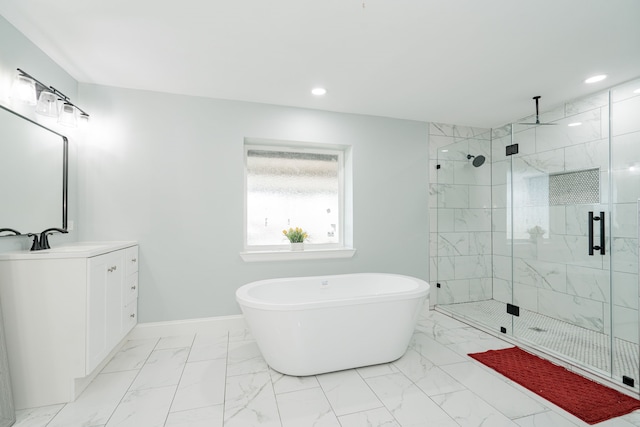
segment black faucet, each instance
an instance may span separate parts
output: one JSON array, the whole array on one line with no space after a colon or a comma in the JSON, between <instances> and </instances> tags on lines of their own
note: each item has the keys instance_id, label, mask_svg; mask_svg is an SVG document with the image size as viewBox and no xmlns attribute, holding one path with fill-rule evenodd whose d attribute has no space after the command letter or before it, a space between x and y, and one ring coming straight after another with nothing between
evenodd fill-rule
<instances>
[{"instance_id":1,"label":"black faucet","mask_svg":"<svg viewBox=\"0 0 640 427\"><path fill-rule=\"evenodd\" d=\"M39 234L29 233L26 236L33 237L33 241L32 245L30 249L31 251L35 251L43 249L40 244L39 238Z\"/></svg>"},{"instance_id":2,"label":"black faucet","mask_svg":"<svg viewBox=\"0 0 640 427\"><path fill-rule=\"evenodd\" d=\"M41 232L39 242L39 249L50 249L50 246L48 240L48 236L54 233L51 232L55 232L64 233L62 234L68 233L68 231L64 229L58 228L50 228ZM37 235L34 240L34 244L35 246L37 239ZM33 249L33 246L31 250L39 250L37 249Z\"/></svg>"},{"instance_id":3,"label":"black faucet","mask_svg":"<svg viewBox=\"0 0 640 427\"><path fill-rule=\"evenodd\" d=\"M20 232L14 229L8 228L0 228L0 233L5 232L10 232L17 236L22 234Z\"/></svg>"}]
</instances>

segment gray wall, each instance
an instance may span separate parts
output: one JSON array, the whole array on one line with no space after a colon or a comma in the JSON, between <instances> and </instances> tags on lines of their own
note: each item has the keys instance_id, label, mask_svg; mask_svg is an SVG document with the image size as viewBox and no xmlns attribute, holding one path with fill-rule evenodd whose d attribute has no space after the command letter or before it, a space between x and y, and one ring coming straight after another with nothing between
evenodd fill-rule
<instances>
[{"instance_id":1,"label":"gray wall","mask_svg":"<svg viewBox=\"0 0 640 427\"><path fill-rule=\"evenodd\" d=\"M137 240L140 244L140 288L139 310L141 322L163 321L235 314L240 313L234 297L235 290L244 283L264 278L370 271L400 273L428 279L427 123L175 95L107 87L78 83L0 16L0 102L9 105L8 96L16 67L22 68L44 82L60 89L91 114L90 126L84 131L63 131L70 139L70 218L75 224L69 236L51 238L54 244L76 240ZM243 246L243 142L245 137L280 139L353 145L354 243L358 253L351 259L332 260L244 263L238 255ZM1 238L0 251L29 248L25 238Z\"/></svg>"},{"instance_id":2,"label":"gray wall","mask_svg":"<svg viewBox=\"0 0 640 427\"><path fill-rule=\"evenodd\" d=\"M81 137L80 133L58 125L53 121L48 121L41 116L34 113L34 107L16 105L12 105L10 99L11 87L18 67L44 83L55 87L76 102L77 98L77 82L67 73L40 50L0 15L0 103L54 130L67 136L70 140L69 201L68 209L69 219L73 221L77 215L76 162L77 154L76 147ZM2 237L0 241L0 252L4 251L28 249L30 245L27 237ZM68 236L54 236L51 241L56 242L75 241L77 236L75 232L71 232ZM25 173L15 179L29 179L29 168L36 166L24 164ZM37 208L35 199L33 209ZM52 226L59 226L62 224L52 224Z\"/></svg>"},{"instance_id":3,"label":"gray wall","mask_svg":"<svg viewBox=\"0 0 640 427\"><path fill-rule=\"evenodd\" d=\"M134 239L140 242L140 319L144 322L239 314L234 295L235 290L244 283L265 278L369 271L400 273L428 279L427 123L246 103L80 84L80 101L93 116L86 138L79 148L79 219L75 224L81 240L105 240ZM352 259L245 263L239 255L243 248L243 211L244 207L243 142L245 137L289 140L351 145L353 149L354 243L357 253Z\"/></svg>"}]
</instances>

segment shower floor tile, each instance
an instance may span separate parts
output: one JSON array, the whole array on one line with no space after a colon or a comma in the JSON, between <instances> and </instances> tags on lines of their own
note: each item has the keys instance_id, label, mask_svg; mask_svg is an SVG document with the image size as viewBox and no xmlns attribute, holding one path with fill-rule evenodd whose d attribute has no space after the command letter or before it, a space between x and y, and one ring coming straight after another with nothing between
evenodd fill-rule
<instances>
[{"instance_id":1,"label":"shower floor tile","mask_svg":"<svg viewBox=\"0 0 640 427\"><path fill-rule=\"evenodd\" d=\"M68 404L18 410L16 427L82 426L135 427L238 427L267 426L281 427L334 426L338 427L471 426L588 426L585 423L467 356L471 352L509 347L509 343L437 311L429 311L421 317L408 351L402 358L391 363L308 377L290 377L271 370L262 359L250 334L245 331L231 331L225 335L198 334L191 336L129 341L76 401ZM640 411L598 424L602 427L621 427L640 426ZM484 312L494 310L486 306L466 309ZM552 329L548 323L534 323L541 329ZM133 351L136 357L126 356Z\"/></svg>"},{"instance_id":2,"label":"shower floor tile","mask_svg":"<svg viewBox=\"0 0 640 427\"><path fill-rule=\"evenodd\" d=\"M638 345L621 339L614 339L614 347L613 358L610 351L610 339L608 335L581 327L556 319L520 308L520 317L514 317L506 313L505 303L494 300L481 301L438 306L442 311L497 331L502 327L506 327L510 335L513 321L513 335L526 343L531 343L549 350L553 355L564 356L577 365L605 374L613 371L613 377L621 381L622 376L625 375L635 379L638 387L640 365Z\"/></svg>"}]
</instances>

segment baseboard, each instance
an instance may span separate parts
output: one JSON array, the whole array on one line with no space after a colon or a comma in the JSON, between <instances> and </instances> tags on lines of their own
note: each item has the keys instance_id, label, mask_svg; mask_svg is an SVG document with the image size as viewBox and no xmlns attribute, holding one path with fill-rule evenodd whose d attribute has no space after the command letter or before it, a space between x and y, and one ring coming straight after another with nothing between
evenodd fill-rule
<instances>
[{"instance_id":1,"label":"baseboard","mask_svg":"<svg viewBox=\"0 0 640 427\"><path fill-rule=\"evenodd\" d=\"M208 333L227 332L233 330L241 330L247 328L243 315L232 315L207 318L192 319L172 321L141 323L137 324L129 334L128 339L138 339L155 338L200 333Z\"/></svg>"}]
</instances>

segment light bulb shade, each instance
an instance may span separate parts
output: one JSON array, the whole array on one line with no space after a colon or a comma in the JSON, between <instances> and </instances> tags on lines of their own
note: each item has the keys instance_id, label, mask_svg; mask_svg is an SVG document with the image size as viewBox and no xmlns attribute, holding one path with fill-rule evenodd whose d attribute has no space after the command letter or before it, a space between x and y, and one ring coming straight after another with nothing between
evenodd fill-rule
<instances>
[{"instance_id":1,"label":"light bulb shade","mask_svg":"<svg viewBox=\"0 0 640 427\"><path fill-rule=\"evenodd\" d=\"M40 94L36 107L35 111L39 114L50 117L57 117L58 115L57 101L58 97L51 92L43 90Z\"/></svg>"},{"instance_id":2,"label":"light bulb shade","mask_svg":"<svg viewBox=\"0 0 640 427\"><path fill-rule=\"evenodd\" d=\"M23 103L29 105L36 105L37 102L36 87L35 81L32 79L23 75L17 75L12 86L12 93L11 97L15 100Z\"/></svg>"},{"instance_id":3,"label":"light bulb shade","mask_svg":"<svg viewBox=\"0 0 640 427\"><path fill-rule=\"evenodd\" d=\"M61 106L58 118L58 123L65 126L73 127L77 127L77 120L76 107L66 102Z\"/></svg>"}]
</instances>

